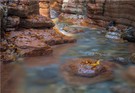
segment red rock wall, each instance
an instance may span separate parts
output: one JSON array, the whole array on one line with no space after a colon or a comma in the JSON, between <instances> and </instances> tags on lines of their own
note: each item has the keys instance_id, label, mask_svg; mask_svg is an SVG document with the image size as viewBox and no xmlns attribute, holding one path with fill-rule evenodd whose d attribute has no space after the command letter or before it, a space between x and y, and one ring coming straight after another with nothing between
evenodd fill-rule
<instances>
[{"instance_id":1,"label":"red rock wall","mask_svg":"<svg viewBox=\"0 0 135 93\"><path fill-rule=\"evenodd\" d=\"M130 25L134 27L135 27L135 1L133 0L95 0L95 2L91 2L93 1L91 0L92 1L88 3L87 6L87 14L88 18L93 19L97 22L94 23L100 23L101 21L105 21L107 22L113 20L115 20L117 23L126 25ZM100 24L101 26L105 24Z\"/></svg>"},{"instance_id":2,"label":"red rock wall","mask_svg":"<svg viewBox=\"0 0 135 93\"><path fill-rule=\"evenodd\" d=\"M64 13L71 14L75 14L79 15L77 14L84 15L86 3L90 0L68 0L68 2L67 2L63 0L62 11Z\"/></svg>"},{"instance_id":3,"label":"red rock wall","mask_svg":"<svg viewBox=\"0 0 135 93\"><path fill-rule=\"evenodd\" d=\"M63 0L52 0L50 7L59 13L61 13L62 5Z\"/></svg>"},{"instance_id":4,"label":"red rock wall","mask_svg":"<svg viewBox=\"0 0 135 93\"><path fill-rule=\"evenodd\" d=\"M39 11L40 15L47 17L50 17L50 1L48 0L39 0Z\"/></svg>"}]
</instances>

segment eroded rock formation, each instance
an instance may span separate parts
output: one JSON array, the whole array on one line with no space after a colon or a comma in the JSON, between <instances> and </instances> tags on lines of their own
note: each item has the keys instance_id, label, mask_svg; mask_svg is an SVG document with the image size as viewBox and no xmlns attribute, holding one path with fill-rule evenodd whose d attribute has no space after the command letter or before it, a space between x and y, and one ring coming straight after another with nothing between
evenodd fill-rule
<instances>
[{"instance_id":1,"label":"eroded rock formation","mask_svg":"<svg viewBox=\"0 0 135 93\"><path fill-rule=\"evenodd\" d=\"M75 39L68 37L64 35L58 31L55 31L53 28L55 24L53 22L49 17L50 10L50 1L46 0L10 0L12 1L6 0L2 0L1 3L7 10L6 16L4 16L3 20L5 20L1 22L5 22L5 25L3 25L4 29L4 41L3 39L1 43L3 43L5 49L2 54L2 60L9 61L15 61L14 54L18 50L17 55L28 56L33 56L50 55L52 52L50 45L53 45L67 43L75 42ZM7 54L6 52L11 48L8 48L12 46L5 47L10 43L13 45L11 49L15 51L10 52L9 50L8 55L12 55L9 57L5 55ZM2 9L1 7L1 12L0 19L2 19L3 15ZM45 11L44 10L44 9L48 9L47 12ZM60 2L59 0L57 1Z\"/></svg>"},{"instance_id":2,"label":"eroded rock formation","mask_svg":"<svg viewBox=\"0 0 135 93\"><path fill-rule=\"evenodd\" d=\"M111 80L113 78L112 71L113 68L117 67L116 65L110 62L104 62L100 63L100 61L92 60L94 59L84 58L77 58L79 59L74 59L69 61L63 65L62 64L61 71L62 72L64 79L65 79L67 83L75 85L82 85L93 84L104 81L109 80Z\"/></svg>"},{"instance_id":3,"label":"eroded rock formation","mask_svg":"<svg viewBox=\"0 0 135 93\"><path fill-rule=\"evenodd\" d=\"M92 1L88 3L87 6L87 14L88 18L89 18L95 21L95 24L97 24L101 26L105 26L108 21L113 20L117 22L119 24L129 25L135 27L135 13L132 11L135 11L135 1L131 0L126 1L124 0L93 0L95 1L91 0Z\"/></svg>"}]
</instances>

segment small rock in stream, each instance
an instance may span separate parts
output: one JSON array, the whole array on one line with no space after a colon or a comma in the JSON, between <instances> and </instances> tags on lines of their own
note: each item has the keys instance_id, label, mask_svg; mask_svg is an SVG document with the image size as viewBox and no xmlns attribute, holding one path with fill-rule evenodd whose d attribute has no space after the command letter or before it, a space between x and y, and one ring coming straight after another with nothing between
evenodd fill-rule
<instances>
[{"instance_id":1,"label":"small rock in stream","mask_svg":"<svg viewBox=\"0 0 135 93\"><path fill-rule=\"evenodd\" d=\"M61 71L64 78L67 82L68 83L72 85L82 85L93 84L104 81L109 80L111 80L113 77L112 72L112 68L114 68L115 67L113 63L109 62L102 62L87 58L80 58L72 60L71 60L65 64L63 66L62 64Z\"/></svg>"}]
</instances>

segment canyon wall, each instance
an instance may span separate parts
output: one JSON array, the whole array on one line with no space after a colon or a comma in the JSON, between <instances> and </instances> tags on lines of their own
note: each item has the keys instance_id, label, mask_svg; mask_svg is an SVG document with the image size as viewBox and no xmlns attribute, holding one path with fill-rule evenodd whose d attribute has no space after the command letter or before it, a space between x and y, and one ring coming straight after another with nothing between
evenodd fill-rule
<instances>
[{"instance_id":1,"label":"canyon wall","mask_svg":"<svg viewBox=\"0 0 135 93\"><path fill-rule=\"evenodd\" d=\"M44 13L42 15L40 9L50 9L51 7L51 2L46 0L2 0L4 1L0 1L0 6L4 6L4 8L0 9L1 14L0 15L0 23L2 20L3 37L0 43L3 46L0 46L1 49L3 50L1 55L0 56L2 56L2 62L9 62L16 61L17 57L20 56L24 56L22 57L29 56L39 56L48 55L52 54L52 50L51 46L59 44L70 43L72 43L76 41L76 40L70 37L64 35L55 29L54 28L55 24L53 22L49 17L50 10L46 10L49 12L47 12L43 10ZM2 14L6 9L7 11L7 12L3 14ZM59 7L56 3L55 6L57 6ZM49 7L48 5L49 3Z\"/></svg>"},{"instance_id":2,"label":"canyon wall","mask_svg":"<svg viewBox=\"0 0 135 93\"><path fill-rule=\"evenodd\" d=\"M50 11L53 10L57 11L58 14L60 14L62 5L62 0L39 0L39 9L40 7L39 11L40 15L47 17L50 17Z\"/></svg>"},{"instance_id":3,"label":"canyon wall","mask_svg":"<svg viewBox=\"0 0 135 93\"><path fill-rule=\"evenodd\" d=\"M90 0L88 4L87 5L87 14L88 18L92 21L90 22L98 25L101 26L102 26L106 25L109 21L113 20L117 22L116 23L120 24L127 25L135 27L135 1L133 0Z\"/></svg>"},{"instance_id":4,"label":"canyon wall","mask_svg":"<svg viewBox=\"0 0 135 93\"><path fill-rule=\"evenodd\" d=\"M62 13L67 14L69 14L73 16L73 17L80 18L84 18L86 14L86 9L87 11L86 6L89 0L63 0L62 9Z\"/></svg>"}]
</instances>

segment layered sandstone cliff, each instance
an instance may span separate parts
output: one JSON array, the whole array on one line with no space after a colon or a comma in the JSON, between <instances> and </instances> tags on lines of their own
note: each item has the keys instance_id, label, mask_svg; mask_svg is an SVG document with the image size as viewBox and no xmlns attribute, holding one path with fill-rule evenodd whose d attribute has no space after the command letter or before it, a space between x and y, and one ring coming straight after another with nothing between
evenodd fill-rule
<instances>
[{"instance_id":1,"label":"layered sandstone cliff","mask_svg":"<svg viewBox=\"0 0 135 93\"><path fill-rule=\"evenodd\" d=\"M42 14L40 10L45 8L45 6L48 10L50 6L47 6L49 5L44 3L50 3L50 1L44 0L12 0L10 1L6 0L2 0L4 1L0 1L2 6L4 6L5 7L7 11L6 15L3 16L2 14L4 10L0 9L2 13L1 12L0 18L2 23L1 24L3 28L3 32L4 40L3 38L1 43L2 43L0 47L2 50L2 59L0 59L4 62L9 62L14 61L16 60L16 56L18 57L19 55L24 56L39 56L48 55L52 54L52 49L50 46L59 44L70 43L75 41L75 39L68 37L57 31L53 28L55 24L53 22L49 17L49 9L48 11L45 15L45 13Z\"/></svg>"},{"instance_id":2,"label":"layered sandstone cliff","mask_svg":"<svg viewBox=\"0 0 135 93\"><path fill-rule=\"evenodd\" d=\"M135 8L135 1L131 0L93 0L95 1L91 0L87 5L87 14L88 18L89 18L95 21L95 24L97 24L101 26L105 25L106 24L102 24L108 22L112 20L113 20L117 22L115 23L122 24L135 27L135 12L134 14Z\"/></svg>"}]
</instances>

